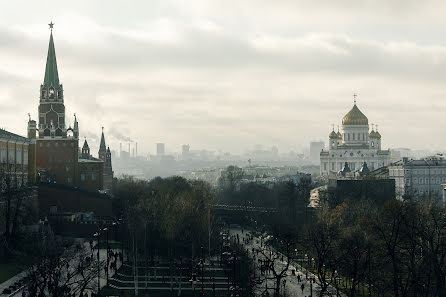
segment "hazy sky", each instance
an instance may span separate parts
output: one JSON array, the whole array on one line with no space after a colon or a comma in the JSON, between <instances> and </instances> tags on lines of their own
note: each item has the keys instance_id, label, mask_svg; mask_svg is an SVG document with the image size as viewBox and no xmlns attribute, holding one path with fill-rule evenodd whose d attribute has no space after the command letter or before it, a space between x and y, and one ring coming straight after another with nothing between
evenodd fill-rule
<instances>
[{"instance_id":1,"label":"hazy sky","mask_svg":"<svg viewBox=\"0 0 446 297\"><path fill-rule=\"evenodd\" d=\"M155 153L155 142L165 142L168 150L180 150L180 144L191 144L191 149L202 148L241 152L258 144L278 146L280 151L305 148L311 140L322 139L326 142L332 123L337 125L353 105L352 93L358 92L358 107L369 117L369 123L378 123L385 147L446 148L446 5L444 1L392 0L321 0L317 1L279 0L241 0L78 1L0 1L0 126L22 135L26 134L27 112L37 119L39 86L43 79L49 36L48 22L55 22L54 33L60 80L64 84L67 119L72 124L73 112L77 113L82 137L86 136L96 153L101 126L105 126L106 138L112 149L119 149L119 141L126 142L126 136L139 142L139 151Z\"/></svg>"}]
</instances>

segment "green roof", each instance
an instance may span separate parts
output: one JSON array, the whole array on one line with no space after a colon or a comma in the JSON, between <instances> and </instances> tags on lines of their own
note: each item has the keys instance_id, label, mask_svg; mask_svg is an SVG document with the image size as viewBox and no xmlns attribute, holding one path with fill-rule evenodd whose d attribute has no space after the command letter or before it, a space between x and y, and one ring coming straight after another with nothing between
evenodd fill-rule
<instances>
[{"instance_id":1,"label":"green roof","mask_svg":"<svg viewBox=\"0 0 446 297\"><path fill-rule=\"evenodd\" d=\"M17 141L23 141L28 140L27 138L13 133L7 131L3 129L0 129L0 138L4 138L11 139Z\"/></svg>"},{"instance_id":2,"label":"green roof","mask_svg":"<svg viewBox=\"0 0 446 297\"><path fill-rule=\"evenodd\" d=\"M99 152L106 152L105 138L104 135L103 130L102 132L100 144Z\"/></svg>"},{"instance_id":3,"label":"green roof","mask_svg":"<svg viewBox=\"0 0 446 297\"><path fill-rule=\"evenodd\" d=\"M60 83L59 82L58 72L57 65L55 50L52 32L51 32L48 50L46 66L45 73L44 82L44 86L48 88L52 85L55 88L59 88Z\"/></svg>"}]
</instances>

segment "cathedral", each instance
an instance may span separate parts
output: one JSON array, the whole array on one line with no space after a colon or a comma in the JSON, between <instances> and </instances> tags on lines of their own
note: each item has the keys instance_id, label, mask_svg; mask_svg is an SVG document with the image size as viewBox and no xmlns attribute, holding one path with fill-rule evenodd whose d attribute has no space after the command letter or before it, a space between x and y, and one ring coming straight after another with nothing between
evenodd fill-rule
<instances>
[{"instance_id":1,"label":"cathedral","mask_svg":"<svg viewBox=\"0 0 446 297\"><path fill-rule=\"evenodd\" d=\"M373 170L390 164L390 150L381 150L381 135L376 128L372 124L372 129L370 130L368 119L360 110L356 103L356 95L354 95L355 99L353 107L344 117L342 121L342 127L341 131L335 131L333 125L333 129L329 135L329 146L328 150L322 150L320 154L320 171L321 175L335 174L339 172L352 171L359 171L365 167L368 170Z\"/></svg>"},{"instance_id":2,"label":"cathedral","mask_svg":"<svg viewBox=\"0 0 446 297\"><path fill-rule=\"evenodd\" d=\"M40 98L38 110L38 124L30 118L28 124L28 138L36 140L36 161L37 179L41 182L49 182L74 187L93 192L104 191L111 194L113 177L110 149L106 148L103 130L102 132L98 159L90 155L90 151L86 138L81 151L79 147L79 124L75 114L73 125L66 126L64 96L63 86L60 82L58 72L52 29L53 23L50 24L51 31L47 56L44 80L40 87Z\"/></svg>"}]
</instances>

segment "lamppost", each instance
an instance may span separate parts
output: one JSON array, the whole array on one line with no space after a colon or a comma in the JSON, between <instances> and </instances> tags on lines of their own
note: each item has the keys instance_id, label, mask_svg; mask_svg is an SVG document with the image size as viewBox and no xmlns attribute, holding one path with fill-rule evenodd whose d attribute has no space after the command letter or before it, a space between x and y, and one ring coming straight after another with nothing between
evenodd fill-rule
<instances>
[{"instance_id":1,"label":"lamppost","mask_svg":"<svg viewBox=\"0 0 446 297\"><path fill-rule=\"evenodd\" d=\"M102 231L106 232L106 256L107 254L106 263L106 270L105 268L106 276L106 282L108 288L109 282L109 271L108 273L109 267L109 253L108 236L108 228L106 227L102 229L104 230Z\"/></svg>"},{"instance_id":2,"label":"lamppost","mask_svg":"<svg viewBox=\"0 0 446 297\"><path fill-rule=\"evenodd\" d=\"M309 265L308 261L309 259L307 254L305 254L305 260L307 263L307 269Z\"/></svg>"},{"instance_id":3,"label":"lamppost","mask_svg":"<svg viewBox=\"0 0 446 297\"><path fill-rule=\"evenodd\" d=\"M310 297L314 296L313 295L312 292L313 294L313 282L311 278L310 280Z\"/></svg>"},{"instance_id":4,"label":"lamppost","mask_svg":"<svg viewBox=\"0 0 446 297\"><path fill-rule=\"evenodd\" d=\"M93 237L97 238L97 257L98 265L97 263L98 275L98 288L97 293L99 297L100 295L100 263L99 246L99 240L100 234L99 232L95 232L93 235Z\"/></svg>"},{"instance_id":5,"label":"lamppost","mask_svg":"<svg viewBox=\"0 0 446 297\"><path fill-rule=\"evenodd\" d=\"M193 291L193 296L195 296L195 284L197 280L195 272L194 274L193 272L190 280L189 280L191 283Z\"/></svg>"},{"instance_id":6,"label":"lamppost","mask_svg":"<svg viewBox=\"0 0 446 297\"><path fill-rule=\"evenodd\" d=\"M204 258L203 251L203 246L201 246L201 257L200 261L201 269L201 297L205 296L204 295L204 260L203 256Z\"/></svg>"}]
</instances>

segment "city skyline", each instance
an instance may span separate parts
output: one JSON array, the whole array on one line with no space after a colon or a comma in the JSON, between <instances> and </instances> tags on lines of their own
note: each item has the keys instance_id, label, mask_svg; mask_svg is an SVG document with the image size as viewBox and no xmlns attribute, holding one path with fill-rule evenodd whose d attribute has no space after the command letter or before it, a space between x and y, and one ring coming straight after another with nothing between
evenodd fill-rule
<instances>
[{"instance_id":1,"label":"city skyline","mask_svg":"<svg viewBox=\"0 0 446 297\"><path fill-rule=\"evenodd\" d=\"M118 19L121 11L127 12L136 6L120 3L106 8L106 12L94 12L105 3L52 4L49 0L42 5L30 4L31 8L19 16L2 15L0 47L0 102L2 106L2 127L21 135L25 135L27 112L37 119L38 90L43 78L49 31L46 23L55 22L54 35L60 78L65 90L68 123L72 123L75 111L82 128L80 138L87 137L93 152L98 145L102 125L113 150L118 151L120 142L138 141L140 154L154 153L157 141L180 150L181 144L189 144L193 147L242 153L258 143L268 146L278 145L280 151L301 150L308 147L310 140L327 139L327 131L345 115L353 104L353 93L358 93L358 105L365 114L376 122L384 133L383 149L399 147L442 149L446 141L439 137L446 122L443 115L446 91L442 85L446 75L442 67L446 60L446 46L439 37L446 31L445 21L440 18L438 6L431 5L393 1L381 5L362 1L354 6L346 3L335 6L324 0L314 4L286 1L278 5L262 0L256 5L249 1L231 7L221 1L213 1L213 6L199 0L188 6L174 1L154 2L148 7L140 1L141 11L135 11L133 20ZM8 3L3 11L18 7L17 3ZM324 18L324 22L316 22L310 16ZM249 14L249 4L256 13ZM409 135L406 126L412 128Z\"/></svg>"}]
</instances>

